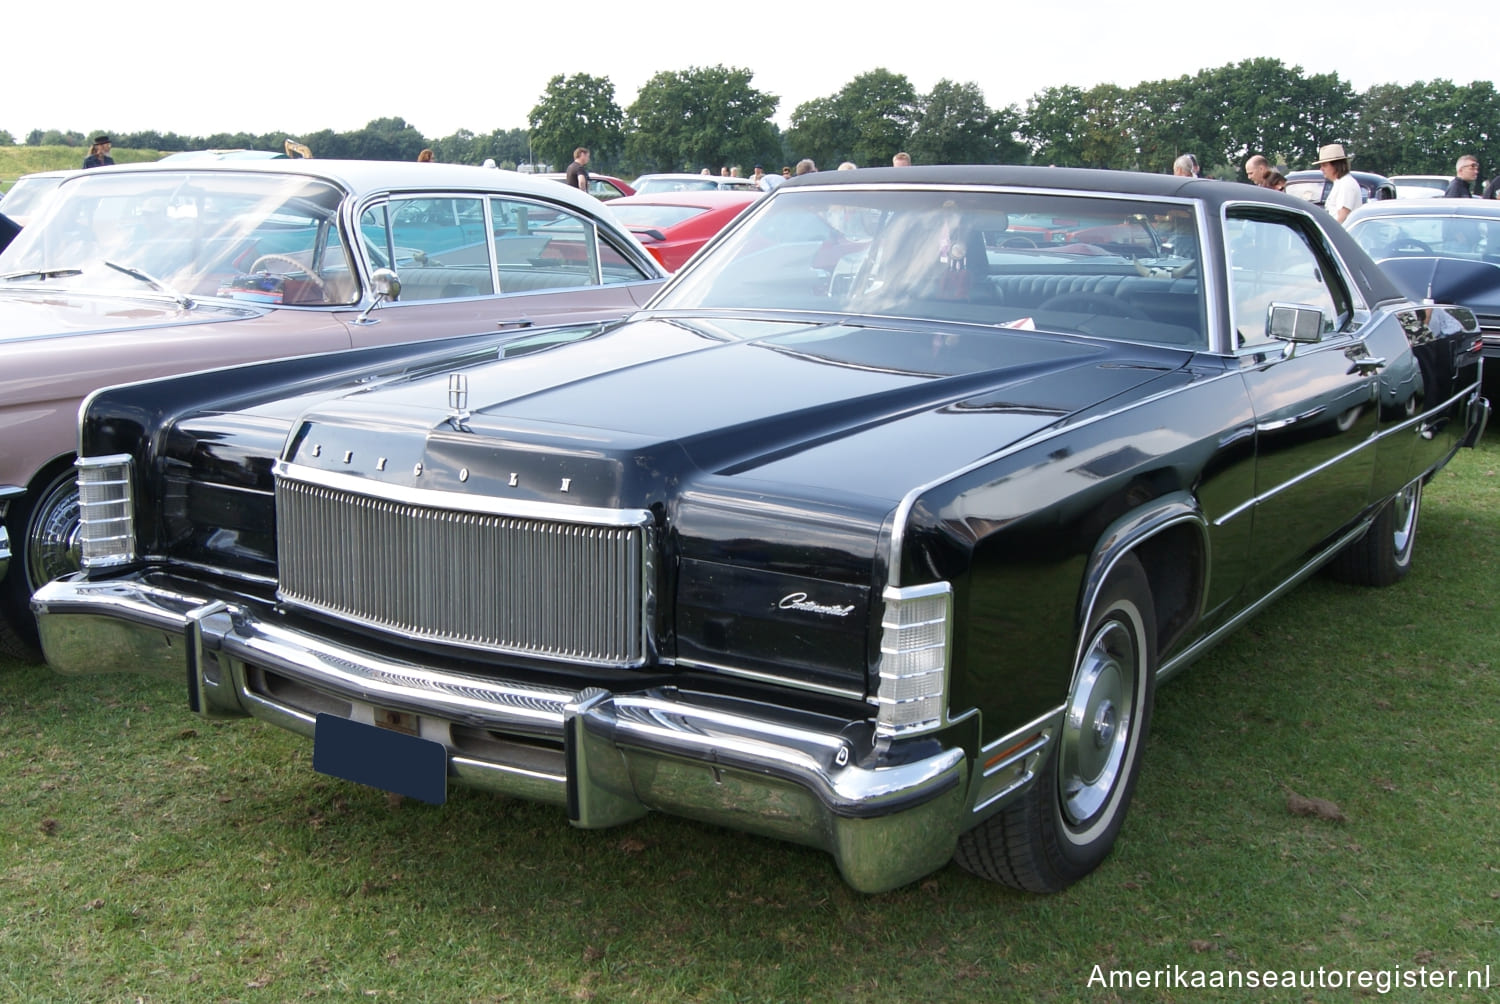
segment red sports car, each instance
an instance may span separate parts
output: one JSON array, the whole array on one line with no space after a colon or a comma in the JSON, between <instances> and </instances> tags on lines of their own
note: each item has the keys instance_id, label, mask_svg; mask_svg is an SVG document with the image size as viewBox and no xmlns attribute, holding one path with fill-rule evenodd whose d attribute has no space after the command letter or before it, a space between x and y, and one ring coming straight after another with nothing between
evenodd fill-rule
<instances>
[{"instance_id":1,"label":"red sports car","mask_svg":"<svg viewBox=\"0 0 1500 1004\"><path fill-rule=\"evenodd\" d=\"M676 271L699 249L763 193L715 190L638 194L611 200L607 206L621 224L625 225L667 271Z\"/></svg>"}]
</instances>

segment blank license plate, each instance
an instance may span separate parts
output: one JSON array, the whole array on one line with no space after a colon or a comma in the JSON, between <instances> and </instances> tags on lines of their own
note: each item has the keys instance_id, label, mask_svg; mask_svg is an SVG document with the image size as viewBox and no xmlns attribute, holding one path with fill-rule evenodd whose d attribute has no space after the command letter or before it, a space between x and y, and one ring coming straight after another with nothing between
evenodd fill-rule
<instances>
[{"instance_id":1,"label":"blank license plate","mask_svg":"<svg viewBox=\"0 0 1500 1004\"><path fill-rule=\"evenodd\" d=\"M316 715L313 768L320 773L396 793L434 804L442 804L446 801L447 751L441 743L324 713Z\"/></svg>"}]
</instances>

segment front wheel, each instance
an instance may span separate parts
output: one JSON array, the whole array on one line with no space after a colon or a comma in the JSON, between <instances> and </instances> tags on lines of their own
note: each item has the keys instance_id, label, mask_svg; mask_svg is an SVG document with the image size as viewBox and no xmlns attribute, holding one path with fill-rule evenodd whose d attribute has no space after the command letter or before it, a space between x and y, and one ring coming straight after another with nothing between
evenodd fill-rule
<instances>
[{"instance_id":1,"label":"front wheel","mask_svg":"<svg viewBox=\"0 0 1500 1004\"><path fill-rule=\"evenodd\" d=\"M14 657L34 659L41 655L35 620L29 605L31 594L43 584L79 569L81 520L76 470L70 465L44 483L38 491L22 497L11 507L12 561L3 583L3 609L0 613L0 650Z\"/></svg>"},{"instance_id":2,"label":"front wheel","mask_svg":"<svg viewBox=\"0 0 1500 1004\"><path fill-rule=\"evenodd\" d=\"M1058 892L1092 872L1108 855L1121 828L1134 789L1151 712L1156 668L1154 609L1144 569L1132 555L1120 560L1098 595L1088 621L1060 727L1037 779L1016 801L960 838L955 858L960 866L982 877L1033 892Z\"/></svg>"}]
</instances>

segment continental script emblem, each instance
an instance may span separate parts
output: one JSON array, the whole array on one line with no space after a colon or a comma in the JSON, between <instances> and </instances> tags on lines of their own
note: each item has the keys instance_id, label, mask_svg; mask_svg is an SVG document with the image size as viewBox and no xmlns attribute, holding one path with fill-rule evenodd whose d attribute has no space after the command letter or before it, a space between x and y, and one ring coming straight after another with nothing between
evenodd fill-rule
<instances>
[{"instance_id":1,"label":"continental script emblem","mask_svg":"<svg viewBox=\"0 0 1500 1004\"><path fill-rule=\"evenodd\" d=\"M778 608L785 610L794 610L838 617L844 617L850 614L854 609L854 605L830 604L820 603L810 600L805 592L796 592L785 596L778 602Z\"/></svg>"}]
</instances>

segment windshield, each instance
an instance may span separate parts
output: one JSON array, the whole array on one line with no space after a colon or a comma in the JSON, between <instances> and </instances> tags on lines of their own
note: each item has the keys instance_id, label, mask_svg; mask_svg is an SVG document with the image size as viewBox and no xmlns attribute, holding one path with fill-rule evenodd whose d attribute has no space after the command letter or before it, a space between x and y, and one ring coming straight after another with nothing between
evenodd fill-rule
<instances>
[{"instance_id":1,"label":"windshield","mask_svg":"<svg viewBox=\"0 0 1500 1004\"><path fill-rule=\"evenodd\" d=\"M11 276L0 289L44 281L50 289L122 292L166 292L195 297L217 296L290 305L351 304L359 300L359 288L339 233L337 215L343 192L324 181L295 176L194 172L184 170L91 175L58 187L47 213L27 228L0 257L0 276Z\"/></svg>"},{"instance_id":2,"label":"windshield","mask_svg":"<svg viewBox=\"0 0 1500 1004\"><path fill-rule=\"evenodd\" d=\"M781 310L898 317L1077 332L1102 337L1198 347L1207 346L1206 310L1199 268L1199 229L1191 206L1116 198L1038 193L809 188L780 190L710 255L682 274L651 306L662 310Z\"/></svg>"},{"instance_id":3,"label":"windshield","mask_svg":"<svg viewBox=\"0 0 1500 1004\"><path fill-rule=\"evenodd\" d=\"M37 215L62 181L62 176L33 175L21 177L0 199L0 211L18 224L25 226Z\"/></svg>"},{"instance_id":4,"label":"windshield","mask_svg":"<svg viewBox=\"0 0 1500 1004\"><path fill-rule=\"evenodd\" d=\"M701 179L658 178L638 180L635 186L636 194L649 194L694 191L714 191L720 187L718 182L709 176Z\"/></svg>"},{"instance_id":5,"label":"windshield","mask_svg":"<svg viewBox=\"0 0 1500 1004\"><path fill-rule=\"evenodd\" d=\"M1440 213L1428 215L1395 215L1369 218L1355 222L1348 228L1358 243L1377 260L1394 257L1432 255L1494 261L1493 256L1500 253L1500 215L1492 219L1470 218Z\"/></svg>"}]
</instances>

